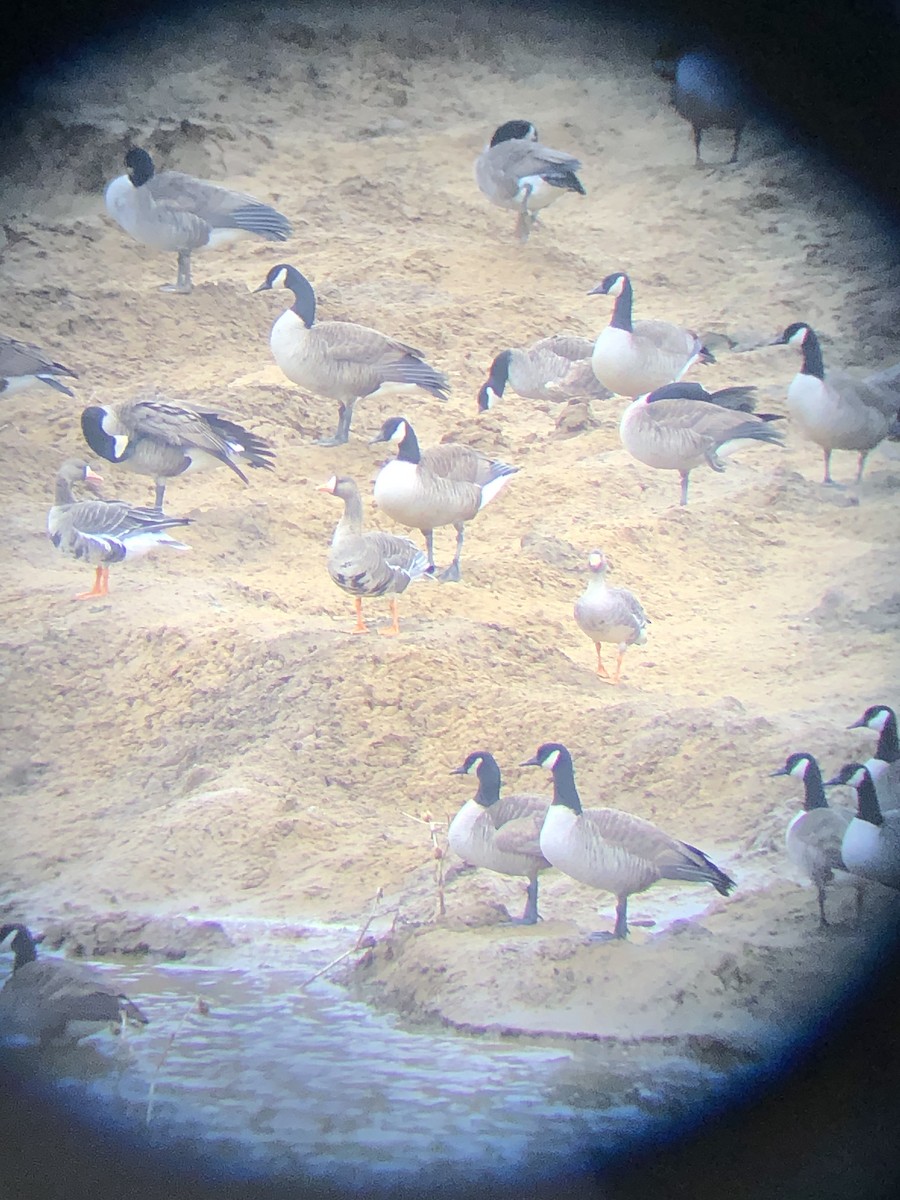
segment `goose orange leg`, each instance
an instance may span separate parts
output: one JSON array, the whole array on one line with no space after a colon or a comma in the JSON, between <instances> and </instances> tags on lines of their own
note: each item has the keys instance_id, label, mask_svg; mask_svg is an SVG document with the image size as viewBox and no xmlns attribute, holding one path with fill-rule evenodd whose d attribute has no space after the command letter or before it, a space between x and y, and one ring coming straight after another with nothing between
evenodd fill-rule
<instances>
[{"instance_id":1,"label":"goose orange leg","mask_svg":"<svg viewBox=\"0 0 900 1200\"><path fill-rule=\"evenodd\" d=\"M602 661L601 644L599 642L595 643L597 656L597 670L600 677L608 682L614 682L610 677L608 672Z\"/></svg>"},{"instance_id":2,"label":"goose orange leg","mask_svg":"<svg viewBox=\"0 0 900 1200\"><path fill-rule=\"evenodd\" d=\"M363 619L362 612L362 603L361 598L357 596L354 600L357 621L356 625L351 631L353 635L368 633L369 631Z\"/></svg>"},{"instance_id":3,"label":"goose orange leg","mask_svg":"<svg viewBox=\"0 0 900 1200\"><path fill-rule=\"evenodd\" d=\"M392 597L390 602L392 619L392 626L378 631L384 636L397 636L400 632L399 623L398 606L396 597Z\"/></svg>"},{"instance_id":4,"label":"goose orange leg","mask_svg":"<svg viewBox=\"0 0 900 1200\"><path fill-rule=\"evenodd\" d=\"M74 599L86 599L107 596L109 592L108 580L109 574L109 568L99 564L96 569L95 580L92 590L88 592L77 594Z\"/></svg>"}]
</instances>

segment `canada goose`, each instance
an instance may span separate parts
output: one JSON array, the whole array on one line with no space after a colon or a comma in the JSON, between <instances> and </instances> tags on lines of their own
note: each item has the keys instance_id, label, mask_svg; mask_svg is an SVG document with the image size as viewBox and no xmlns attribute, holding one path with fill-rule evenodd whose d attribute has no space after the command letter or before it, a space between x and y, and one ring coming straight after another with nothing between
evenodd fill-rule
<instances>
[{"instance_id":1,"label":"canada goose","mask_svg":"<svg viewBox=\"0 0 900 1200\"><path fill-rule=\"evenodd\" d=\"M104 459L138 474L151 476L155 481L155 507L162 510L167 479L224 464L246 484L248 480L238 462L250 467L271 469L274 452L266 441L235 422L215 412L202 411L171 402L158 395L142 395L114 406L91 406L82 412L81 423L84 439L93 451Z\"/></svg>"},{"instance_id":2,"label":"canada goose","mask_svg":"<svg viewBox=\"0 0 900 1200\"><path fill-rule=\"evenodd\" d=\"M882 813L870 773L863 764L850 763L844 765L835 777L825 783L825 787L848 785L857 791L858 811L849 824L842 840L841 854L847 870L864 878L871 879L896 889L900 889L900 810Z\"/></svg>"},{"instance_id":3,"label":"canada goose","mask_svg":"<svg viewBox=\"0 0 900 1200\"><path fill-rule=\"evenodd\" d=\"M193 250L217 246L251 236L271 241L285 241L292 233L290 222L273 208L247 195L174 171L156 172L150 155L143 149L134 146L124 155L127 173L112 180L106 188L105 201L107 212L123 229L138 241L160 251L178 252L177 283L164 285L162 290L185 294L192 290L190 255Z\"/></svg>"},{"instance_id":4,"label":"canada goose","mask_svg":"<svg viewBox=\"0 0 900 1200\"><path fill-rule=\"evenodd\" d=\"M347 443L355 406L359 399L372 395L382 388L400 390L409 387L419 388L442 400L447 400L449 384L446 375L427 364L422 352L366 326L344 321L315 322L316 296L311 284L296 268L279 263L269 271L266 279L254 292L284 287L294 294L294 302L272 325L270 344L275 361L288 379L314 394L338 401L338 422L334 435L318 440L317 444L328 446Z\"/></svg>"},{"instance_id":5,"label":"canada goose","mask_svg":"<svg viewBox=\"0 0 900 1200\"><path fill-rule=\"evenodd\" d=\"M491 365L488 378L478 392L478 408L480 412L489 410L497 399L502 397L507 384L520 396L526 399L560 402L576 397L603 399L610 398L611 393L596 380L591 363L594 341L574 335L558 334L539 340L529 347L507 349L496 355Z\"/></svg>"},{"instance_id":6,"label":"canada goose","mask_svg":"<svg viewBox=\"0 0 900 1200\"><path fill-rule=\"evenodd\" d=\"M460 444L448 443L421 452L412 426L403 417L392 417L385 421L379 434L370 443L398 442L398 455L380 470L374 484L374 501L388 517L407 527L419 529L425 536L429 567L434 570L433 529L452 523L457 533L456 552L453 561L438 577L444 581L459 581L460 575L459 562L463 543L465 523L470 520L497 495L519 469L497 460L491 460L476 450Z\"/></svg>"},{"instance_id":7,"label":"canada goose","mask_svg":"<svg viewBox=\"0 0 900 1200\"><path fill-rule=\"evenodd\" d=\"M696 363L714 363L715 359L696 334L664 321L652 320L632 321L633 289L628 275L622 272L613 272L605 277L588 295L612 295L615 300L610 323L597 337L592 354L592 367L599 382L614 392L627 397L636 397L681 378Z\"/></svg>"},{"instance_id":8,"label":"canada goose","mask_svg":"<svg viewBox=\"0 0 900 1200\"><path fill-rule=\"evenodd\" d=\"M874 783L880 809L884 812L900 808L900 745L896 715L893 709L885 705L875 705L868 708L859 720L847 728L869 728L879 732L879 737L874 754L866 761L865 765Z\"/></svg>"},{"instance_id":9,"label":"canada goose","mask_svg":"<svg viewBox=\"0 0 900 1200\"><path fill-rule=\"evenodd\" d=\"M586 589L574 605L574 618L579 627L595 643L597 656L597 670L600 677L613 684L619 683L623 657L628 646L645 644L647 637L646 625L650 623L640 603L631 591L622 587L610 587L605 580L611 565L601 550L594 550L589 554L588 563L591 574ZM602 662L601 642L617 643L618 651L615 673L611 677Z\"/></svg>"},{"instance_id":10,"label":"canada goose","mask_svg":"<svg viewBox=\"0 0 900 1200\"><path fill-rule=\"evenodd\" d=\"M585 190L576 173L581 167L580 161L567 153L554 150L539 144L534 124L521 120L511 120L498 127L475 164L475 178L480 190L493 205L517 211L516 237L524 243L537 222L537 211L551 204L568 190L585 196Z\"/></svg>"},{"instance_id":11,"label":"canada goose","mask_svg":"<svg viewBox=\"0 0 900 1200\"><path fill-rule=\"evenodd\" d=\"M61 364L50 359L36 346L0 334L0 395L10 396L38 382L42 383L71 397L75 395L71 389L60 381L58 376L77 378L77 373Z\"/></svg>"},{"instance_id":12,"label":"canada goose","mask_svg":"<svg viewBox=\"0 0 900 1200\"><path fill-rule=\"evenodd\" d=\"M826 886L832 881L834 870L846 870L841 854L841 846L844 835L854 815L849 809L828 806L819 765L813 756L805 752L790 754L782 768L772 772L770 777L795 776L804 780L804 806L802 811L794 816L787 827L785 842L788 856L816 886L821 926L827 927L824 904ZM861 889L857 889L857 907L859 911L862 896Z\"/></svg>"},{"instance_id":13,"label":"canada goose","mask_svg":"<svg viewBox=\"0 0 900 1200\"><path fill-rule=\"evenodd\" d=\"M43 1044L59 1041L74 1041L115 1024L148 1025L148 1019L129 998L108 985L95 969L60 958L38 958L35 939L23 923L9 923L0 926L0 947L12 949L15 957L12 971L0 992L0 1032L36 1040Z\"/></svg>"},{"instance_id":14,"label":"canada goose","mask_svg":"<svg viewBox=\"0 0 900 1200\"><path fill-rule=\"evenodd\" d=\"M172 527L191 524L191 518L165 517L159 509L134 507L122 501L100 499L76 500L72 484L85 481L89 489L103 481L84 461L73 459L62 464L56 477L55 500L48 514L48 535L53 545L64 553L97 566L92 591L76 595L77 600L108 595L109 564L144 555L162 546L178 550L189 550L188 546L174 539L165 531Z\"/></svg>"},{"instance_id":15,"label":"canada goose","mask_svg":"<svg viewBox=\"0 0 900 1200\"><path fill-rule=\"evenodd\" d=\"M551 866L540 850L540 831L549 806L545 797L526 793L500 795L501 773L495 758L488 751L477 751L468 755L462 765L450 772L455 775L477 773L478 789L474 797L466 802L452 820L448 834L449 845L461 858L475 866L512 876L524 876L529 880L526 904L522 917L512 919L513 923L534 924L538 919L537 897L539 872Z\"/></svg>"},{"instance_id":16,"label":"canada goose","mask_svg":"<svg viewBox=\"0 0 900 1200\"><path fill-rule=\"evenodd\" d=\"M700 151L702 132L709 128L722 128L732 130L734 137L732 154L728 163L736 163L742 132L747 119L747 100L743 90L731 67L723 60L706 50L697 49L682 54L675 65L671 101L677 113L692 124L696 167L704 166Z\"/></svg>"},{"instance_id":17,"label":"canada goose","mask_svg":"<svg viewBox=\"0 0 900 1200\"><path fill-rule=\"evenodd\" d=\"M375 531L363 532L363 508L357 484L348 476L332 477L317 490L336 496L344 502L344 514L335 529L327 562L327 569L333 581L345 591L354 596L357 621L353 633L358 634L369 632L362 618L362 598L391 594L392 626L379 632L388 635L400 634L396 596L407 588L410 582L426 574L429 570L428 557L407 538Z\"/></svg>"},{"instance_id":18,"label":"canada goose","mask_svg":"<svg viewBox=\"0 0 900 1200\"><path fill-rule=\"evenodd\" d=\"M627 902L629 895L642 892L661 879L710 883L725 897L736 884L699 850L664 833L649 822L613 808L583 809L575 783L572 759L569 750L561 743L545 743L521 766L544 766L553 774L553 798L541 831L540 844L543 855L551 864L578 881L614 893L617 902L614 938L627 938Z\"/></svg>"},{"instance_id":19,"label":"canada goose","mask_svg":"<svg viewBox=\"0 0 900 1200\"><path fill-rule=\"evenodd\" d=\"M787 404L789 411L807 438L822 447L824 454L824 484L834 484L830 472L830 460L833 449L853 450L858 453L857 484L861 481L867 456L888 434L900 411L900 386L891 370L862 379L840 371L825 371L819 338L807 323L798 322L789 325L772 345L788 344L798 347L802 354L802 366L787 388Z\"/></svg>"},{"instance_id":20,"label":"canada goose","mask_svg":"<svg viewBox=\"0 0 900 1200\"><path fill-rule=\"evenodd\" d=\"M772 414L754 415L743 408L736 410L734 406L752 404L746 397L753 388L727 388L710 394L697 384L680 382L666 385L636 399L623 411L619 429L621 441L628 452L641 463L659 469L678 470L681 480L680 505L687 505L690 471L704 463L719 473L726 469L721 459L737 448L736 443L751 440L780 444L783 436L770 424L779 418Z\"/></svg>"}]
</instances>

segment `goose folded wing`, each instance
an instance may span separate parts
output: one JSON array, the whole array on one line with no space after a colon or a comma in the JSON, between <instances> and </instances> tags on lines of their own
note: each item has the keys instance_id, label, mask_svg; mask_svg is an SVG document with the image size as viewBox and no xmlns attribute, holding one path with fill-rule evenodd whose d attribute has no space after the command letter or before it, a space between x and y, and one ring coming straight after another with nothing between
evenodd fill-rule
<instances>
[{"instance_id":1,"label":"goose folded wing","mask_svg":"<svg viewBox=\"0 0 900 1200\"><path fill-rule=\"evenodd\" d=\"M593 352L594 340L571 334L556 334L540 340L533 345L532 351L538 353L546 350L570 362L574 362L590 358Z\"/></svg>"},{"instance_id":2,"label":"goose folded wing","mask_svg":"<svg viewBox=\"0 0 900 1200\"><path fill-rule=\"evenodd\" d=\"M532 814L508 821L497 830L493 839L495 848L502 852L526 855L534 857L542 857L540 846L540 833L543 822L543 815Z\"/></svg>"},{"instance_id":3,"label":"goose folded wing","mask_svg":"<svg viewBox=\"0 0 900 1200\"><path fill-rule=\"evenodd\" d=\"M114 500L86 500L75 504L67 511L71 529L80 537L101 542L116 541L139 532L148 532L184 522L179 519L166 519L158 509L133 506Z\"/></svg>"},{"instance_id":4,"label":"goose folded wing","mask_svg":"<svg viewBox=\"0 0 900 1200\"><path fill-rule=\"evenodd\" d=\"M191 447L204 451L229 463L231 448L227 440L211 426L208 417L196 411L158 399L139 401L130 408L129 417L133 438L143 435L180 449Z\"/></svg>"},{"instance_id":5,"label":"goose folded wing","mask_svg":"<svg viewBox=\"0 0 900 1200\"><path fill-rule=\"evenodd\" d=\"M634 323L634 332L661 352L686 357L701 350L701 343L696 334L682 329L668 322L655 320L641 320Z\"/></svg>"},{"instance_id":6,"label":"goose folded wing","mask_svg":"<svg viewBox=\"0 0 900 1200\"><path fill-rule=\"evenodd\" d=\"M423 352L402 342L387 337L377 330L361 325L339 322L318 324L314 327L317 338L326 349L329 357L335 360L369 366L387 366L407 356L422 360Z\"/></svg>"},{"instance_id":7,"label":"goose folded wing","mask_svg":"<svg viewBox=\"0 0 900 1200\"><path fill-rule=\"evenodd\" d=\"M0 338L0 377L37 375L49 371L77 378L75 372L59 363L51 360L35 345L10 338Z\"/></svg>"},{"instance_id":8,"label":"goose folded wing","mask_svg":"<svg viewBox=\"0 0 900 1200\"><path fill-rule=\"evenodd\" d=\"M420 464L422 470L437 478L481 487L495 477L495 462L475 449L456 443L446 443L422 452Z\"/></svg>"}]
</instances>

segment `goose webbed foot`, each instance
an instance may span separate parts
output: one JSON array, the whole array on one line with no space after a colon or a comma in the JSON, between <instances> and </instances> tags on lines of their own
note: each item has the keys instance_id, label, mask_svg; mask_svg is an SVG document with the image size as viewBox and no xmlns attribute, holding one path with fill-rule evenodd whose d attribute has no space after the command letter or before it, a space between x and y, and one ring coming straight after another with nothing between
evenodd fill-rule
<instances>
[{"instance_id":1,"label":"goose webbed foot","mask_svg":"<svg viewBox=\"0 0 900 1200\"><path fill-rule=\"evenodd\" d=\"M392 598L391 603L392 624L388 628L383 628L378 631L381 636L396 636L400 633L398 609L396 598Z\"/></svg>"},{"instance_id":2,"label":"goose webbed foot","mask_svg":"<svg viewBox=\"0 0 900 1200\"><path fill-rule=\"evenodd\" d=\"M597 656L597 672L599 677L606 682L610 683L614 682L602 661L601 643L595 643Z\"/></svg>"},{"instance_id":3,"label":"goose webbed foot","mask_svg":"<svg viewBox=\"0 0 900 1200\"><path fill-rule=\"evenodd\" d=\"M455 559L448 567L438 574L437 578L443 582L458 582L462 579L458 560Z\"/></svg>"},{"instance_id":4,"label":"goose webbed foot","mask_svg":"<svg viewBox=\"0 0 900 1200\"><path fill-rule=\"evenodd\" d=\"M538 880L536 878L529 882L525 908L521 917L515 917L509 918L509 923L515 925L533 925L537 923L540 918L537 909Z\"/></svg>"},{"instance_id":5,"label":"goose webbed foot","mask_svg":"<svg viewBox=\"0 0 900 1200\"><path fill-rule=\"evenodd\" d=\"M73 598L79 600L84 600L94 598L102 598L109 594L108 582L109 568L101 565L96 567L95 579L93 587L91 591L78 594Z\"/></svg>"},{"instance_id":6,"label":"goose webbed foot","mask_svg":"<svg viewBox=\"0 0 900 1200\"><path fill-rule=\"evenodd\" d=\"M355 400L352 404L340 404L337 425L333 436L315 440L315 444L323 446L334 446L347 443L348 439L355 405Z\"/></svg>"},{"instance_id":7,"label":"goose webbed foot","mask_svg":"<svg viewBox=\"0 0 900 1200\"><path fill-rule=\"evenodd\" d=\"M595 931L588 934L588 941L592 943L604 943L618 940L617 935L611 931Z\"/></svg>"},{"instance_id":8,"label":"goose webbed foot","mask_svg":"<svg viewBox=\"0 0 900 1200\"><path fill-rule=\"evenodd\" d=\"M365 623L362 613L362 602L360 597L355 597L354 600L357 622L354 628L350 631L352 635L367 634L369 630Z\"/></svg>"},{"instance_id":9,"label":"goose webbed foot","mask_svg":"<svg viewBox=\"0 0 900 1200\"><path fill-rule=\"evenodd\" d=\"M175 284L163 285L160 290L180 294L189 294L192 290L192 285L190 265L190 251L179 251L178 256L178 262L177 279Z\"/></svg>"}]
</instances>

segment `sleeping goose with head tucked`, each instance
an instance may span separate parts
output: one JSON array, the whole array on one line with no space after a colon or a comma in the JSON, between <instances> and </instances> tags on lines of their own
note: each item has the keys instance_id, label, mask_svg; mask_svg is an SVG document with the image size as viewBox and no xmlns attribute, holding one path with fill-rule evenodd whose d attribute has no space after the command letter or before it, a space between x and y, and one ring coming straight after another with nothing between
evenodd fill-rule
<instances>
[{"instance_id":1,"label":"sleeping goose with head tucked","mask_svg":"<svg viewBox=\"0 0 900 1200\"><path fill-rule=\"evenodd\" d=\"M607 399L612 394L596 380L591 363L594 342L590 339L570 334L557 334L541 339L526 348L512 348L501 351L492 361L487 379L478 391L478 412L488 411L502 396L507 385L521 398L561 402L576 398Z\"/></svg>"}]
</instances>

